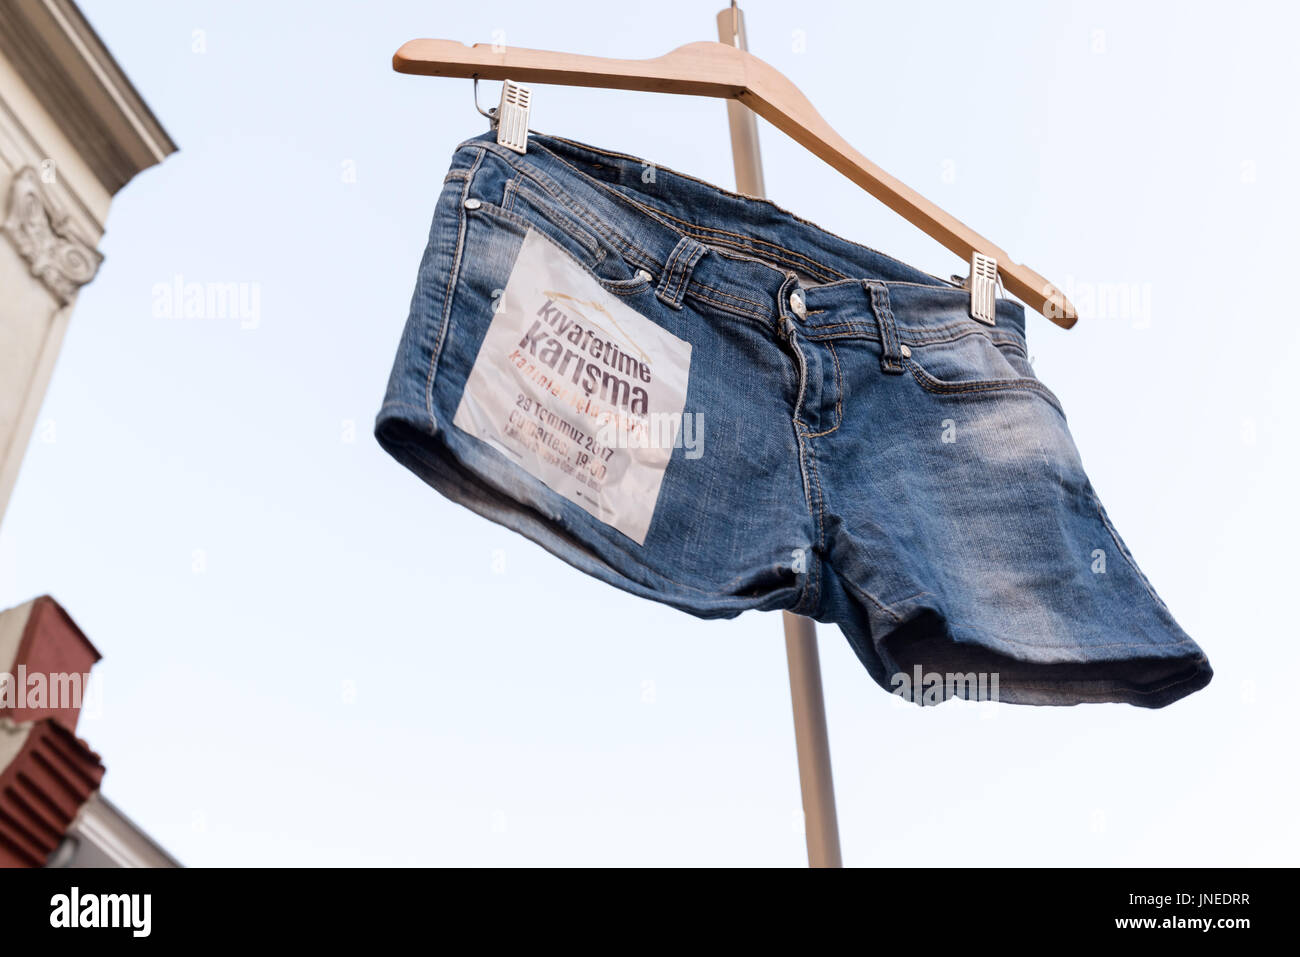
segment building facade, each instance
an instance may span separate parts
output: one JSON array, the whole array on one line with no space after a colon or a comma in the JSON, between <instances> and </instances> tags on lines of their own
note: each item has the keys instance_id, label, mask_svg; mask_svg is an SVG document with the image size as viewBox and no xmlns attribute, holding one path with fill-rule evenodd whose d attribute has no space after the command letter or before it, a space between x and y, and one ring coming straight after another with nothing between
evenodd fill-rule
<instances>
[{"instance_id":1,"label":"building facade","mask_svg":"<svg viewBox=\"0 0 1300 957\"><path fill-rule=\"evenodd\" d=\"M104 261L99 245L114 195L137 174L167 158L177 148L72 0L1 0L0 5L0 519L1 523L81 287L92 281ZM85 681L99 654L59 605L47 595L0 614L0 866L175 866L175 862L98 792L106 765L76 734L81 699L70 705L73 675Z\"/></svg>"}]
</instances>

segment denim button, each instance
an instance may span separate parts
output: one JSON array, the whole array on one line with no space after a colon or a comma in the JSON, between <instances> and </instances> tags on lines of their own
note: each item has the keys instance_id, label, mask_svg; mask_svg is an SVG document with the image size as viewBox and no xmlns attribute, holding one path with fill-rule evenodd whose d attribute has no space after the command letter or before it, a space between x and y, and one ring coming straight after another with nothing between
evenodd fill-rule
<instances>
[{"instance_id":1,"label":"denim button","mask_svg":"<svg viewBox=\"0 0 1300 957\"><path fill-rule=\"evenodd\" d=\"M900 347L900 353L903 358L911 358L911 350L909 346L903 343Z\"/></svg>"},{"instance_id":2,"label":"denim button","mask_svg":"<svg viewBox=\"0 0 1300 957\"><path fill-rule=\"evenodd\" d=\"M637 277L645 281L649 281L653 278L650 272L644 269L638 269L636 273Z\"/></svg>"},{"instance_id":3,"label":"denim button","mask_svg":"<svg viewBox=\"0 0 1300 957\"><path fill-rule=\"evenodd\" d=\"M790 306L791 310L794 314L802 319L806 314L806 308L803 291L799 289L795 289L790 296Z\"/></svg>"},{"instance_id":4,"label":"denim button","mask_svg":"<svg viewBox=\"0 0 1300 957\"><path fill-rule=\"evenodd\" d=\"M481 201L476 198L469 198L464 201L464 208L468 210L475 210L481 207Z\"/></svg>"}]
</instances>

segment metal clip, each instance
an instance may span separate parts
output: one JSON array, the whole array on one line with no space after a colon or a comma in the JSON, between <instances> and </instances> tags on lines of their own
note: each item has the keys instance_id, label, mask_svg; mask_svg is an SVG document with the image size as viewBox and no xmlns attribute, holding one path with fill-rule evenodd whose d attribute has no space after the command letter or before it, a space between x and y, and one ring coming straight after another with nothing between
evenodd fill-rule
<instances>
[{"instance_id":1,"label":"metal clip","mask_svg":"<svg viewBox=\"0 0 1300 957\"><path fill-rule=\"evenodd\" d=\"M500 104L494 115L494 121L497 131L497 143L520 154L526 153L532 90L507 79L503 84Z\"/></svg>"},{"instance_id":2,"label":"metal clip","mask_svg":"<svg viewBox=\"0 0 1300 957\"><path fill-rule=\"evenodd\" d=\"M991 326L995 324L997 289L999 281L996 258L976 252L972 253L970 274L965 283L971 294L970 314L975 320Z\"/></svg>"}]
</instances>

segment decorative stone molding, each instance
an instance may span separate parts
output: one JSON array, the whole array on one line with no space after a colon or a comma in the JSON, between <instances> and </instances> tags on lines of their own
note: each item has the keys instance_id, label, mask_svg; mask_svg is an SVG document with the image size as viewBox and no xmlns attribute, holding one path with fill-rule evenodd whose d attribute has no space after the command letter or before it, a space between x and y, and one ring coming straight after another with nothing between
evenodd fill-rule
<instances>
[{"instance_id":1,"label":"decorative stone molding","mask_svg":"<svg viewBox=\"0 0 1300 957\"><path fill-rule=\"evenodd\" d=\"M103 254L68 231L66 214L61 215L40 182L39 173L32 167L27 165L14 176L10 194L8 215L0 229L8 236L19 253L28 262L32 275L37 277L65 304L71 301L79 288L93 278L103 258Z\"/></svg>"},{"instance_id":2,"label":"decorative stone molding","mask_svg":"<svg viewBox=\"0 0 1300 957\"><path fill-rule=\"evenodd\" d=\"M160 162L177 148L85 18L73 0L0 0L0 55L8 61L110 195L117 193L137 173Z\"/></svg>"},{"instance_id":3,"label":"decorative stone molding","mask_svg":"<svg viewBox=\"0 0 1300 957\"><path fill-rule=\"evenodd\" d=\"M98 791L91 795L83 805L68 830L62 847L50 857L48 866L63 866L77 868L97 867L144 868L178 868L181 864Z\"/></svg>"}]
</instances>

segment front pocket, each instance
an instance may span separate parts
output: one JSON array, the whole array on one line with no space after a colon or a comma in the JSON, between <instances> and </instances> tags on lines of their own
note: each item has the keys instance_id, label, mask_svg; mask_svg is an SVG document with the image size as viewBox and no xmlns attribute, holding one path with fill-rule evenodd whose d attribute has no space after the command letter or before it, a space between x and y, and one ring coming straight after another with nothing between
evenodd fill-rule
<instances>
[{"instance_id":1,"label":"front pocket","mask_svg":"<svg viewBox=\"0 0 1300 957\"><path fill-rule=\"evenodd\" d=\"M590 270L594 270L605 258L604 249L588 234L572 227L557 216L540 212L532 207L519 208L517 204L512 204L511 209L480 200L477 206L467 207L471 216L482 215L496 220L498 225L517 235L522 240L530 228L541 233Z\"/></svg>"},{"instance_id":2,"label":"front pocket","mask_svg":"<svg viewBox=\"0 0 1300 957\"><path fill-rule=\"evenodd\" d=\"M1046 399L1064 417L1064 410L1057 396L1035 376L1019 343L1006 341L995 342L983 333L975 332L958 338L937 343L909 344L911 354L904 363L919 385L931 393L953 396L1004 391L1024 390L1034 392Z\"/></svg>"},{"instance_id":3,"label":"front pocket","mask_svg":"<svg viewBox=\"0 0 1300 957\"><path fill-rule=\"evenodd\" d=\"M494 221L494 228L505 229L522 241L530 229L540 233L564 251L587 271L608 291L620 296L635 295L652 286L653 278L650 274L634 267L615 252L581 231L560 224L556 216L544 214L533 214L531 206L527 215L518 211L519 207L508 209L483 202L469 212L471 216L485 216Z\"/></svg>"}]
</instances>

